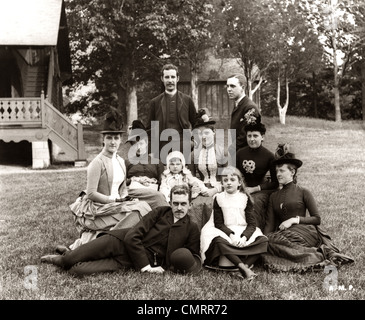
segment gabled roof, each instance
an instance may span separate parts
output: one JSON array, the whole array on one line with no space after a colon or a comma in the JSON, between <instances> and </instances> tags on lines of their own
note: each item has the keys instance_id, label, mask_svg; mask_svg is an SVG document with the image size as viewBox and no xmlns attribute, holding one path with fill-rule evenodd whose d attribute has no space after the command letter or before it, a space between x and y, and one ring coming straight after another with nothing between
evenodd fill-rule
<instances>
[{"instance_id":1,"label":"gabled roof","mask_svg":"<svg viewBox=\"0 0 365 320\"><path fill-rule=\"evenodd\" d=\"M3 1L0 1L0 45L14 45L37 46L57 46L58 38L62 9L64 11L63 0L15 0Z\"/></svg>"}]
</instances>

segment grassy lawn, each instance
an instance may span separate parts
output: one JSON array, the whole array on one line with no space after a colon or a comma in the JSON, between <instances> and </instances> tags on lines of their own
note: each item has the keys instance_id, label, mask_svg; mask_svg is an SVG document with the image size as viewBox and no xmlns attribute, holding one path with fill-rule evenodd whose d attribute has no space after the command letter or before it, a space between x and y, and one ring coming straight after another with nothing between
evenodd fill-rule
<instances>
[{"instance_id":1,"label":"grassy lawn","mask_svg":"<svg viewBox=\"0 0 365 320\"><path fill-rule=\"evenodd\" d=\"M244 299L327 300L365 300L365 254L364 250L365 234L364 184L365 180L365 132L359 122L347 122L340 125L329 121L292 117L288 117L286 126L280 125L277 118L264 120L268 128L264 145L273 151L278 142L290 142L299 158L304 162L298 176L298 183L310 189L316 197L322 218L322 225L329 233L338 247L345 253L355 258L355 263L338 269L338 289L331 291L323 288L327 274L322 271L304 274L267 272L259 264L254 270L260 275L252 284L224 273L218 273L206 270L195 276L184 276L167 273L163 276L129 271L91 276L80 279L71 276L52 265L40 264L40 257L45 254L53 253L56 244L69 244L78 237L68 205L74 201L80 191L86 187L86 170L30 170L20 173L0 173L0 299L30 300L39 299L65 299L156 300L240 300ZM86 128L85 137L89 161L101 150L99 134ZM125 156L127 145L123 145L120 155Z\"/></svg>"}]
</instances>

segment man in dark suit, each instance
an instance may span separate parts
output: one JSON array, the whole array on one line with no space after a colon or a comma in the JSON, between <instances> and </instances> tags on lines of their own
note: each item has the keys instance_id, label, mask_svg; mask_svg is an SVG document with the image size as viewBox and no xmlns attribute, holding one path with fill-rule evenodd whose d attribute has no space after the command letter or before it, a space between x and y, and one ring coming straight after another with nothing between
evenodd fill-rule
<instances>
[{"instance_id":1,"label":"man in dark suit","mask_svg":"<svg viewBox=\"0 0 365 320\"><path fill-rule=\"evenodd\" d=\"M58 255L49 255L41 257L41 262L54 264L76 275L86 275L100 272L115 271L125 268L134 268L142 272L162 273L167 269L177 272L191 273L198 272L201 268L201 261L199 256L200 248L200 235L197 225L191 221L187 213L190 207L190 193L188 185L179 185L172 188L171 193L171 207L161 207L154 209L146 215L132 228L107 231L97 238L81 246L74 250L65 252L62 256Z\"/></svg>"},{"instance_id":2,"label":"man in dark suit","mask_svg":"<svg viewBox=\"0 0 365 320\"><path fill-rule=\"evenodd\" d=\"M178 68L172 64L167 64L162 67L161 78L165 88L164 92L151 100L149 108L149 118L147 124L147 129L151 131L151 152L165 164L167 154L171 149L183 152L188 164L190 162L189 158L191 149L190 140L191 142L191 130L195 122L196 112L196 108L191 97L177 90L177 84L179 80ZM162 148L167 144L169 144L166 148ZM168 130L163 133L164 129L170 129ZM156 145L159 141L159 147ZM184 147L184 139L186 146ZM157 154L159 151L159 157Z\"/></svg>"},{"instance_id":3,"label":"man in dark suit","mask_svg":"<svg viewBox=\"0 0 365 320\"><path fill-rule=\"evenodd\" d=\"M258 107L245 93L245 89L247 86L247 81L246 77L242 74L235 74L229 77L228 77L226 85L229 99L234 100L235 106L232 112L231 117L230 129L234 129L236 134L232 133L232 143L228 149L231 161L235 161L232 163L234 166L236 157L236 152L243 147L247 146L247 142L246 133L244 130L244 128L247 124L254 123L261 118L260 112Z\"/></svg>"}]
</instances>

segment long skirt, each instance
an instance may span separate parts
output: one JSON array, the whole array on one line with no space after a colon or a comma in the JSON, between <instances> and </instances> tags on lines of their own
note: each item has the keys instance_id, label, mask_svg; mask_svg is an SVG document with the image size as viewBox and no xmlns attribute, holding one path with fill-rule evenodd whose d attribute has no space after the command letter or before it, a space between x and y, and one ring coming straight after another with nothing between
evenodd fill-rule
<instances>
[{"instance_id":1,"label":"long skirt","mask_svg":"<svg viewBox=\"0 0 365 320\"><path fill-rule=\"evenodd\" d=\"M114 227L121 228L132 227L146 214L151 211L151 208L147 202L143 201L137 201L115 202L104 204L94 202L83 195L78 198L74 203L69 206L74 216L76 228L80 235L80 238L75 241L70 247L73 250L79 246L95 239L100 232L110 230Z\"/></svg>"},{"instance_id":2,"label":"long skirt","mask_svg":"<svg viewBox=\"0 0 365 320\"><path fill-rule=\"evenodd\" d=\"M245 258L250 255L256 255L267 251L267 244L268 240L266 236L264 236L261 230L258 227L247 241L245 247L239 248L233 245L231 239L223 232L215 227L213 220L213 213L208 221L201 230L201 256L202 260L205 265L214 266L218 265L219 259L221 256L230 255L228 254L237 255L244 262ZM235 233L240 234L246 229L246 226L229 226Z\"/></svg>"},{"instance_id":3,"label":"long skirt","mask_svg":"<svg viewBox=\"0 0 365 320\"><path fill-rule=\"evenodd\" d=\"M317 226L300 224L294 225L285 230L280 230L268 235L269 240L267 253L263 253L261 257L265 268L275 271L283 271L302 272L311 270L316 271L322 270L325 265L334 264L338 266L345 263L350 263L355 261L350 257L340 253L338 248L335 246L326 232Z\"/></svg>"}]
</instances>

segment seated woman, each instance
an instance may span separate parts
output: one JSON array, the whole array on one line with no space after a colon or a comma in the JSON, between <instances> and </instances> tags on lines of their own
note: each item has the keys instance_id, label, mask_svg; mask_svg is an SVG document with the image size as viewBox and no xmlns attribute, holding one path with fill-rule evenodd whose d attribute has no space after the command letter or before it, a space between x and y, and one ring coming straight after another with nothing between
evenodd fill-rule
<instances>
[{"instance_id":1,"label":"seated woman","mask_svg":"<svg viewBox=\"0 0 365 320\"><path fill-rule=\"evenodd\" d=\"M275 167L271 164L275 159L274 154L262 145L266 131L266 127L260 120L249 124L244 127L246 134L248 144L246 147L239 149L236 155L236 166L241 172L244 178L247 187L245 189L246 193L250 194L254 203L254 213L257 225L259 228L263 229L265 224L267 207L270 194L278 188L278 182L276 176ZM270 175L270 180L267 176L268 172Z\"/></svg>"},{"instance_id":2,"label":"seated woman","mask_svg":"<svg viewBox=\"0 0 365 320\"><path fill-rule=\"evenodd\" d=\"M268 237L269 241L268 246L268 251L261 256L265 267L273 271L295 271L300 272L318 268L331 263L337 265L353 262L353 259L340 253L338 248L334 245L327 233L323 229L319 227L321 220L315 199L309 190L296 184L296 178L297 170L302 164L302 160L296 159L293 153L287 152L281 157L273 162L275 163L278 182L282 185L283 188L271 194L268 209L268 216L264 230L264 234ZM309 216L305 216L308 209Z\"/></svg>"},{"instance_id":3,"label":"seated woman","mask_svg":"<svg viewBox=\"0 0 365 320\"><path fill-rule=\"evenodd\" d=\"M75 217L76 227L80 234L80 238L68 247L58 245L57 250L60 254L69 249L72 250L83 244L95 239L99 232L109 230L118 224L118 228L126 227L130 227L137 223L141 217L150 211L151 207L145 201L128 201L128 193L126 185L126 168L124 159L117 154L121 142L122 126L122 122L118 114L116 110L107 114L103 130L101 132L103 140L103 150L92 160L87 169L87 187L70 207ZM134 219L131 218L136 215Z\"/></svg>"},{"instance_id":4,"label":"seated woman","mask_svg":"<svg viewBox=\"0 0 365 320\"><path fill-rule=\"evenodd\" d=\"M209 219L212 212L213 200L213 196L217 193L222 191L222 186L220 180L220 170L228 164L228 157L224 150L224 147L215 143L215 120L210 120L204 109L200 109L197 115L197 119L195 123L193 133L198 137L193 153L194 158L193 161L193 174L205 183L206 190L202 190L198 187L193 187L192 192L200 195L192 201L189 214L193 220L198 226L200 230Z\"/></svg>"},{"instance_id":5,"label":"seated woman","mask_svg":"<svg viewBox=\"0 0 365 320\"><path fill-rule=\"evenodd\" d=\"M148 140L148 135L142 122L138 120L134 120L132 123L132 128L127 140L131 145L131 146L128 152L128 159L126 160L127 178L126 183L129 195L134 198L145 201L154 209L161 206L169 206L168 202L160 191L158 191L161 179L161 175L164 170L164 164L158 159L152 158L148 151L149 147Z\"/></svg>"},{"instance_id":6,"label":"seated woman","mask_svg":"<svg viewBox=\"0 0 365 320\"><path fill-rule=\"evenodd\" d=\"M160 187L159 191L163 193L167 201L170 202L170 192L172 188L176 185L186 184L190 187L197 186L201 192L207 191L207 188L202 181L192 175L191 171L186 167L184 155L179 151L173 151L168 154L166 161L166 168L162 174ZM192 198L195 198L199 195L192 193Z\"/></svg>"},{"instance_id":7,"label":"seated woman","mask_svg":"<svg viewBox=\"0 0 365 320\"><path fill-rule=\"evenodd\" d=\"M222 258L228 259L233 265L237 267L244 277L250 280L257 276L250 268L259 257L260 253L266 252L267 244L267 239L259 228L256 227L255 220L253 214L253 206L249 195L244 192L244 182L240 171L234 167L230 166L222 169L222 183L225 191L216 194L214 198L213 213L209 221L201 230L201 254L203 262L207 266L219 267Z\"/></svg>"}]
</instances>

